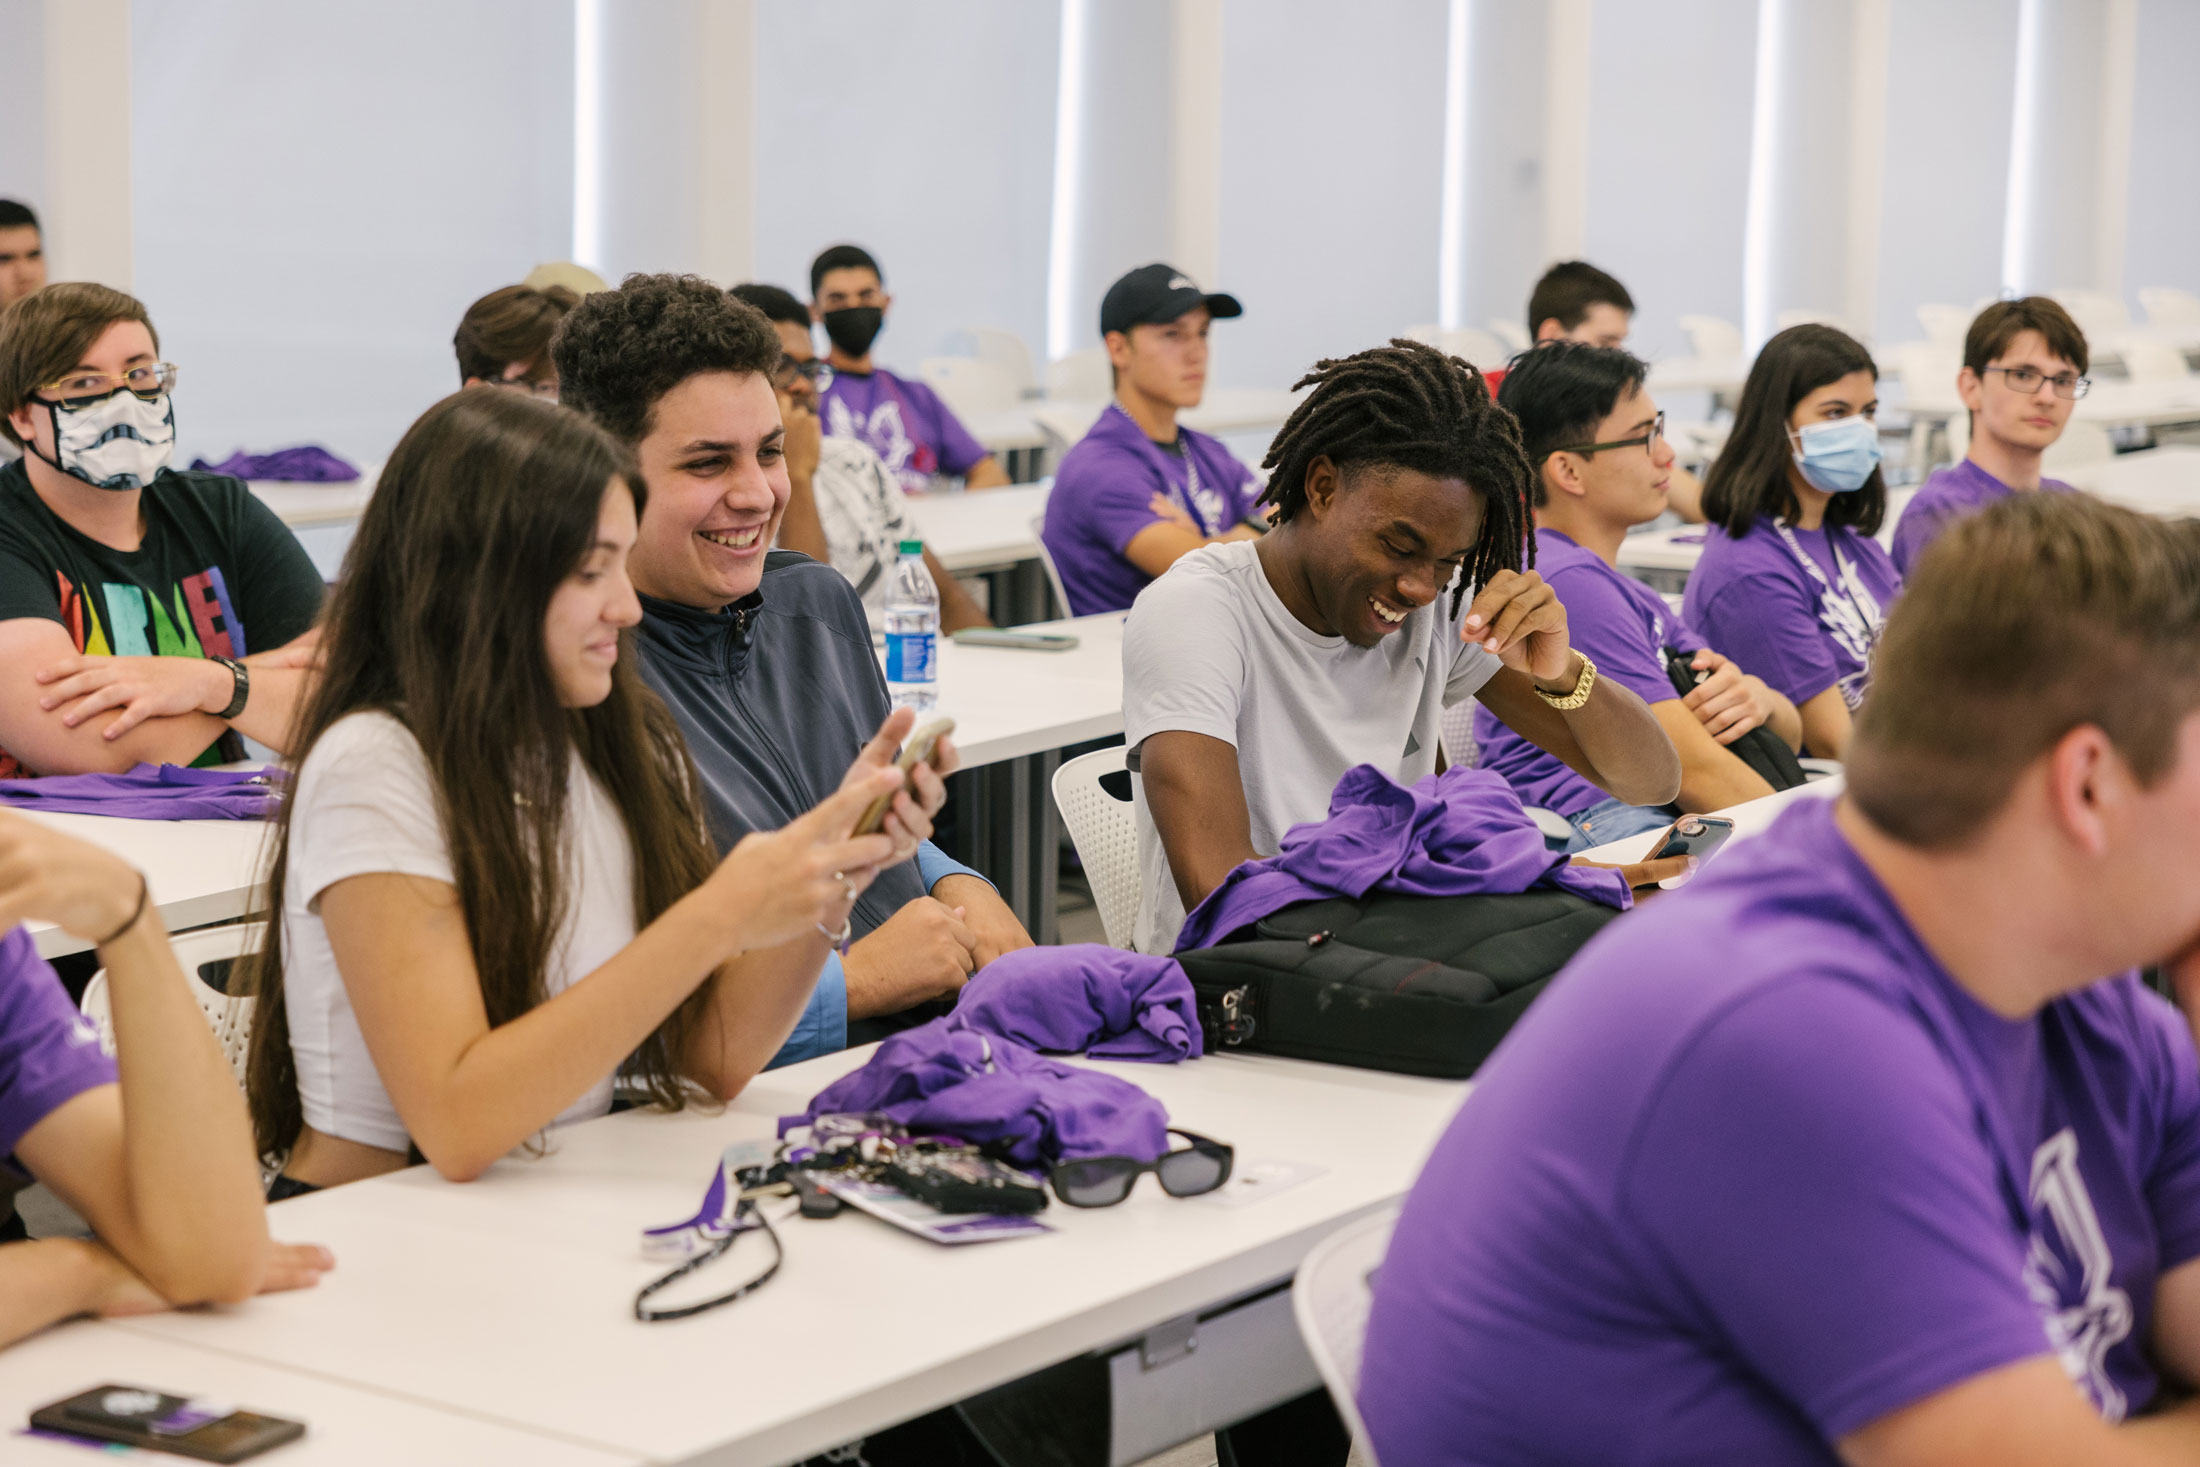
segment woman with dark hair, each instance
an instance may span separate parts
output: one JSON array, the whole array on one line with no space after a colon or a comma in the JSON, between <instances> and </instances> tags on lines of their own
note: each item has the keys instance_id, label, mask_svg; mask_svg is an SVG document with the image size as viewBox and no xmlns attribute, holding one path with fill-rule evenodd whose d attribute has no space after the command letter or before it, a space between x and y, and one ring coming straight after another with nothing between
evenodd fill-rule
<instances>
[{"instance_id":1,"label":"woman with dark hair","mask_svg":"<svg viewBox=\"0 0 2200 1467\"><path fill-rule=\"evenodd\" d=\"M866 804L900 786L889 761L909 719L890 720L833 796L778 832L750 836L717 862L695 799L697 777L668 711L636 681L624 634L641 616L625 567L645 489L627 454L589 421L523 395L474 386L431 407L394 450L362 523L322 639L326 663L297 730L298 775L279 827L270 883L280 910L252 967L260 1000L248 1090L261 1152L286 1159L275 1198L401 1168L414 1147L446 1177L469 1179L552 1124L606 1113L617 1072L670 1108L695 1090L730 1098L770 1059L803 1009L831 942L878 866L905 858L930 829L927 809L897 794L884 835L849 835Z\"/></svg>"},{"instance_id":2,"label":"woman with dark hair","mask_svg":"<svg viewBox=\"0 0 2200 1467\"><path fill-rule=\"evenodd\" d=\"M1706 546L1687 588L1683 616L1692 629L1788 698L1800 711L1806 754L1839 760L1848 745L1853 715L1868 687L1872 654L1902 577L1875 537L1887 509L1876 423L1876 366L1863 346L1837 328L1811 323L1784 330L1767 342L1752 366L1737 407L1733 432L1705 481Z\"/></svg>"}]
</instances>

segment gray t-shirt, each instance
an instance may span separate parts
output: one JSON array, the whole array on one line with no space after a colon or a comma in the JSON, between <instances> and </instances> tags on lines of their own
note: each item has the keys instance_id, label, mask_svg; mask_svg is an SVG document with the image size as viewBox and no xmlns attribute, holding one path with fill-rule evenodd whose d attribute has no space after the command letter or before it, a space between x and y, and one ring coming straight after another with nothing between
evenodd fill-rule
<instances>
[{"instance_id":1,"label":"gray t-shirt","mask_svg":"<svg viewBox=\"0 0 2200 1467\"><path fill-rule=\"evenodd\" d=\"M1189 731L1222 740L1236 748L1255 850L1273 854L1291 825L1323 818L1337 781L1356 764L1369 763L1408 784L1435 772L1442 710L1472 696L1501 665L1493 655L1461 641L1448 594L1411 614L1400 628L1369 649L1311 631L1282 604L1260 565L1256 541L1208 545L1185 556L1139 595L1127 620L1123 648L1126 739L1134 769L1141 743L1156 732ZM1134 780L1141 892L1135 944L1144 953L1170 952L1185 914L1141 786Z\"/></svg>"}]
</instances>

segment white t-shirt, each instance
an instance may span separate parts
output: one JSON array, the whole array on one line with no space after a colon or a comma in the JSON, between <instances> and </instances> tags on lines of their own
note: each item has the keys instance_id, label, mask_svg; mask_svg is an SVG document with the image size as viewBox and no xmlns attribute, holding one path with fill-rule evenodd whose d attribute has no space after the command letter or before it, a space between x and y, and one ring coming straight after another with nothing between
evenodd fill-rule
<instances>
[{"instance_id":1,"label":"white t-shirt","mask_svg":"<svg viewBox=\"0 0 2200 1467\"><path fill-rule=\"evenodd\" d=\"M319 896L333 884L353 876L391 872L455 883L426 760L410 731L387 713L361 711L338 720L315 745L295 779L288 869L282 904L285 996L304 1120L318 1132L389 1150L406 1151L410 1138L369 1054L319 913ZM542 991L553 997L625 947L636 937L631 849L623 819L576 754L569 783L567 917L551 948ZM613 1076L608 1073L556 1119L556 1125L606 1114L612 1098Z\"/></svg>"},{"instance_id":2,"label":"white t-shirt","mask_svg":"<svg viewBox=\"0 0 2200 1467\"><path fill-rule=\"evenodd\" d=\"M1260 566L1256 541L1236 541L1195 549L1140 593L1127 620L1123 646L1126 739L1134 766L1142 742L1155 733L1189 730L1235 746L1255 850L1272 855L1291 826L1325 817L1335 783L1351 768L1366 762L1409 784L1435 771L1442 709L1471 697L1501 665L1496 657L1461 642L1448 591L1370 649L1312 632L1283 605ZM1135 944L1144 953L1170 952L1185 914L1140 782L1134 781L1141 894Z\"/></svg>"}]
</instances>

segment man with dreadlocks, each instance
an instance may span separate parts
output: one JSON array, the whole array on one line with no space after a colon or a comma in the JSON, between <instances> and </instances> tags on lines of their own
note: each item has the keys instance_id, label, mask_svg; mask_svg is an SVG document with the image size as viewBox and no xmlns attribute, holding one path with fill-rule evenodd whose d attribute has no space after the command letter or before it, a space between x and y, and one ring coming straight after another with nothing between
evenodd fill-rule
<instances>
[{"instance_id":1,"label":"man with dreadlocks","mask_svg":"<svg viewBox=\"0 0 2200 1467\"><path fill-rule=\"evenodd\" d=\"M1242 862L1275 852L1290 825L1323 817L1336 780L1363 762L1410 783L1435 771L1441 710L1469 697L1607 792L1635 804L1665 804L1677 795L1681 769L1673 747L1639 696L1607 681L1570 645L1564 606L1524 561L1528 551L1530 473L1517 427L1472 366L1421 343L1402 341L1321 363L1297 385L1311 388L1266 455L1275 528L1262 539L1211 545L1188 554L1137 598L1124 635L1125 720L1133 767L1141 772L1137 819L1142 888L1136 945L1145 952L1170 951L1185 913Z\"/></svg>"}]
</instances>

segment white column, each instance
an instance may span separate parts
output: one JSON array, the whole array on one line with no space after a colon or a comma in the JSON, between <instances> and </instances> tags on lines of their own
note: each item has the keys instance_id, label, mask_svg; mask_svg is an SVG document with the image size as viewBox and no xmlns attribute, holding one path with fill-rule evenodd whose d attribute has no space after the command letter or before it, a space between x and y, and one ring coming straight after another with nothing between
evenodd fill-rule
<instances>
[{"instance_id":1,"label":"white column","mask_svg":"<svg viewBox=\"0 0 2200 1467\"><path fill-rule=\"evenodd\" d=\"M1449 0L1438 272L1439 324L1483 329L1492 317L1518 318L1534 278L1546 264L1580 248L1585 214L1588 0L1552 0L1548 5L1520 5L1511 0Z\"/></svg>"},{"instance_id":2,"label":"white column","mask_svg":"<svg viewBox=\"0 0 2200 1467\"><path fill-rule=\"evenodd\" d=\"M1884 60L1878 63L1877 96L1857 98L1857 8L1870 0L1760 0L1744 263L1745 338L1752 349L1775 331L1778 312L1795 308L1839 316L1849 309L1852 249L1876 250L1876 239L1851 230L1860 178L1876 193L1876 162L1851 159L1859 131L1869 138L1872 124L1856 125L1859 107L1884 108Z\"/></svg>"},{"instance_id":3,"label":"white column","mask_svg":"<svg viewBox=\"0 0 2200 1467\"><path fill-rule=\"evenodd\" d=\"M1891 0L1854 0L1849 97L1845 286L1839 315L1858 333L1870 334L1877 313L1878 266L1883 197Z\"/></svg>"},{"instance_id":4,"label":"white column","mask_svg":"<svg viewBox=\"0 0 2200 1467\"><path fill-rule=\"evenodd\" d=\"M94 280L127 292L133 275L130 114L130 0L45 0L44 55L46 186L39 208L52 280Z\"/></svg>"},{"instance_id":5,"label":"white column","mask_svg":"<svg viewBox=\"0 0 2200 1467\"><path fill-rule=\"evenodd\" d=\"M1175 0L1173 55L1171 262L1210 289L1220 288L1221 259L1223 0Z\"/></svg>"},{"instance_id":6,"label":"white column","mask_svg":"<svg viewBox=\"0 0 2200 1467\"><path fill-rule=\"evenodd\" d=\"M1545 84L1545 140L1543 160L1543 254L1551 261L1580 257L1585 249L1587 211L1591 66L1591 0L1548 0Z\"/></svg>"},{"instance_id":7,"label":"white column","mask_svg":"<svg viewBox=\"0 0 2200 1467\"><path fill-rule=\"evenodd\" d=\"M1059 49L1057 59L1057 106L1049 249L1046 358L1051 361L1066 356L1084 344L1077 326L1077 290L1080 258L1079 235L1083 223L1082 198L1085 163L1085 96L1088 80L1088 45L1093 0L1061 0Z\"/></svg>"},{"instance_id":8,"label":"white column","mask_svg":"<svg viewBox=\"0 0 2200 1467\"><path fill-rule=\"evenodd\" d=\"M2004 288L2023 295L2067 288L2115 290L2120 284L2129 178L2132 80L2136 62L2136 7L2132 0L2025 0L2021 9L2003 268Z\"/></svg>"},{"instance_id":9,"label":"white column","mask_svg":"<svg viewBox=\"0 0 2200 1467\"><path fill-rule=\"evenodd\" d=\"M701 225L700 272L728 286L754 279L756 247L756 32L753 0L711 0L704 6L699 51L702 73L702 125L700 155Z\"/></svg>"}]
</instances>

